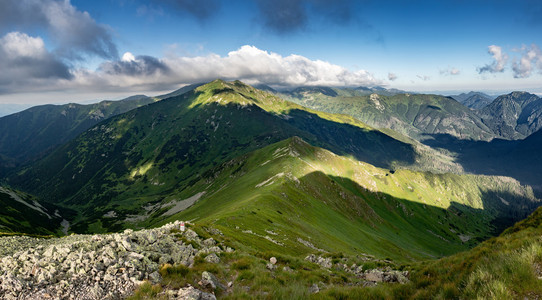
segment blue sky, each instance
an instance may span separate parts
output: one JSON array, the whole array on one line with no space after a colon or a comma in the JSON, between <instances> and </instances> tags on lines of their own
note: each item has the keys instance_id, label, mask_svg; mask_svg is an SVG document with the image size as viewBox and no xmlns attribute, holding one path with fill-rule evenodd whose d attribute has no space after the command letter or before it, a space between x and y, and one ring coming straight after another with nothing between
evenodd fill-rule
<instances>
[{"instance_id":1,"label":"blue sky","mask_svg":"<svg viewBox=\"0 0 542 300\"><path fill-rule=\"evenodd\" d=\"M240 79L252 84L263 83L279 88L303 85L357 86L362 85L379 85L413 91L450 93L473 90L501 93L518 90L542 93L542 1L454 0L423 1L275 0L236 0L230 1L208 0L5 0L0 3L0 95L2 103L78 101L88 99L112 99L139 93L152 95L175 89L185 84L208 81L215 78Z\"/></svg>"}]
</instances>

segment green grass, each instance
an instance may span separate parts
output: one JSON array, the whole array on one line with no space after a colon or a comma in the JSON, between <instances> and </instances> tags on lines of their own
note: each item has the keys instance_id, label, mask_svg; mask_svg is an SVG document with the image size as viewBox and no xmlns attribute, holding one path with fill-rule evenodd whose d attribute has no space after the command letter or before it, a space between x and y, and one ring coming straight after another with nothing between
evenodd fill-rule
<instances>
[{"instance_id":1,"label":"green grass","mask_svg":"<svg viewBox=\"0 0 542 300\"><path fill-rule=\"evenodd\" d=\"M542 208L538 208L530 217L514 226L499 236L484 242L472 249L442 259L411 263L406 266L410 273L410 282L403 284L381 283L374 287L362 287L363 281L350 274L333 268L326 270L306 261L298 255L289 255L282 252L249 252L239 249L232 253L222 253L220 264L214 265L203 262L196 263L192 269L182 266L164 266L161 271L164 279L159 286L152 286L147 283L140 287L134 299L154 298L158 291L168 288L178 288L190 284L198 288L197 282L205 270L213 272L223 284L232 281L232 287L225 290L207 291L216 293L219 298L230 299L398 299L536 299L542 295L542 286L539 279L542 260L541 222ZM325 256L346 260L349 264L357 258L340 253L329 253ZM277 268L273 271L266 270L265 265L273 255L277 260ZM321 292L311 295L307 289L313 284L318 284ZM217 238L219 242L228 238L227 234ZM283 266L288 266L291 271L284 271Z\"/></svg>"},{"instance_id":2,"label":"green grass","mask_svg":"<svg viewBox=\"0 0 542 300\"><path fill-rule=\"evenodd\" d=\"M317 92L291 95L280 94L286 99L311 108L326 112L350 115L363 122L377 128L388 128L417 140L428 138L424 134L440 134L445 133L465 139L486 140L493 138L496 134L484 124L477 114L453 99L437 95L417 94L377 95L358 95L350 93L339 93L335 95L327 95Z\"/></svg>"},{"instance_id":3,"label":"green grass","mask_svg":"<svg viewBox=\"0 0 542 300\"><path fill-rule=\"evenodd\" d=\"M301 137L312 144L386 168L405 166L423 168L427 161L432 161L426 153L420 152L412 145L393 138L349 116L313 111L238 82L230 83L218 80L199 87L185 94L153 103L108 119L86 131L45 158L34 163L7 179L7 183L44 199L54 199L55 203L78 211L80 215L72 221L72 231L79 232L119 231L128 226L147 226L148 222L136 222L132 225L126 225L126 219L144 212L142 208L149 204L165 203L188 198L194 195L190 191L192 186L203 178L209 178L211 170L230 160L279 141L295 136ZM110 211L115 211L118 216L114 218L103 217Z\"/></svg>"},{"instance_id":4,"label":"green grass","mask_svg":"<svg viewBox=\"0 0 542 300\"><path fill-rule=\"evenodd\" d=\"M0 161L5 162L10 167L3 170L4 165L0 168L0 172L10 170L20 165L41 157L53 149L70 140L101 121L110 117L153 102L151 98L143 96L136 96L118 101L104 101L94 104L84 105L72 103L63 105L46 105L36 106L15 114L0 118Z\"/></svg>"},{"instance_id":5,"label":"green grass","mask_svg":"<svg viewBox=\"0 0 542 300\"><path fill-rule=\"evenodd\" d=\"M55 215L55 211L69 218L70 212L62 209L57 206L38 200L37 198L25 193L5 187L0 187L0 206L2 209L0 212L0 235L17 235L26 234L34 236L44 236L61 235L60 228L62 217Z\"/></svg>"},{"instance_id":6,"label":"green grass","mask_svg":"<svg viewBox=\"0 0 542 300\"><path fill-rule=\"evenodd\" d=\"M501 231L509 223L508 219L518 218L525 210L525 206L534 208L538 202L531 190L508 178L450 174L440 175L402 170L398 170L393 173L311 146L297 138L278 143L237 159L215 169L211 181L205 179L193 185L188 191L195 194L205 188L207 194L191 208L172 217L156 220L160 224L177 219L192 220L202 225L217 227L225 233L234 247L241 247L248 251L268 251L296 255L304 255L317 251L302 244L299 239L310 242L317 248L333 253L352 255L362 252L384 259L389 258L400 262L442 257L471 248ZM504 205L500 198L505 199L509 205Z\"/></svg>"}]
</instances>

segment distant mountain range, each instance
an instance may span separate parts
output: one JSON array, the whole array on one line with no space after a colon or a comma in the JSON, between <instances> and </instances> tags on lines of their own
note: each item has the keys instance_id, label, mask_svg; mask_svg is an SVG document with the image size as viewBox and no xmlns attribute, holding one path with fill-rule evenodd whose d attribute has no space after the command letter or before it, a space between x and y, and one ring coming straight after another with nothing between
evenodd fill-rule
<instances>
[{"instance_id":1,"label":"distant mountain range","mask_svg":"<svg viewBox=\"0 0 542 300\"><path fill-rule=\"evenodd\" d=\"M538 193L542 194L542 181L536 168L542 168L536 147L542 147L535 134L541 129L542 99L535 95L524 92L515 92L500 96L481 109L472 110L451 98L436 95L416 94L399 94L390 97L376 94L365 96L343 96L339 93L332 93L328 90L325 94L318 90L284 96L297 103L317 110L350 115L376 128L387 129L404 134L434 149L440 149L441 154L460 165L465 171L478 174L511 175L536 188ZM482 95L474 92L462 96L464 100Z\"/></svg>"},{"instance_id":2,"label":"distant mountain range","mask_svg":"<svg viewBox=\"0 0 542 300\"><path fill-rule=\"evenodd\" d=\"M389 96L375 94L359 96L333 94L331 93L324 94L319 91L313 90L309 93L301 94L287 98L297 103L317 110L350 115L374 127L391 129L417 140L424 140L428 135L445 133L464 139L489 140L495 136L491 129L486 126L475 112L450 98L436 95L416 94L400 94Z\"/></svg>"},{"instance_id":3,"label":"distant mountain range","mask_svg":"<svg viewBox=\"0 0 542 300\"><path fill-rule=\"evenodd\" d=\"M452 98L456 100L466 106L470 108L479 110L483 108L492 102L495 98L481 92L476 92L472 91L468 93L463 93L458 95L454 95L450 96Z\"/></svg>"},{"instance_id":4,"label":"distant mountain range","mask_svg":"<svg viewBox=\"0 0 542 300\"><path fill-rule=\"evenodd\" d=\"M519 139L524 138L537 131L542 127L542 99L536 95L525 92L514 92L509 94L497 97L493 102L482 109L479 114L482 118L484 123L488 125L496 134L509 139Z\"/></svg>"},{"instance_id":5,"label":"distant mountain range","mask_svg":"<svg viewBox=\"0 0 542 300\"><path fill-rule=\"evenodd\" d=\"M0 118L0 174L21 165L50 153L54 148L72 139L92 126L110 117L156 101L146 96L134 96L123 100L115 101L104 101L94 104L85 105L75 104L36 106L17 113Z\"/></svg>"}]
</instances>

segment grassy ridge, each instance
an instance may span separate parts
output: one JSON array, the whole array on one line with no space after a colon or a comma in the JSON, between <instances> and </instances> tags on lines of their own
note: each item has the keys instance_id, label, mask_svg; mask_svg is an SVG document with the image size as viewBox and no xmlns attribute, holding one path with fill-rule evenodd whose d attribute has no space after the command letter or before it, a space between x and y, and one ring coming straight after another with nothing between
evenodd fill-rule
<instances>
[{"instance_id":1,"label":"grassy ridge","mask_svg":"<svg viewBox=\"0 0 542 300\"><path fill-rule=\"evenodd\" d=\"M98 103L87 105L73 104L36 106L14 114L0 118L0 173L25 163L43 156L56 147L72 139L79 134L101 121L110 117L153 102L153 99L145 96L135 96L119 101L103 101Z\"/></svg>"},{"instance_id":2,"label":"grassy ridge","mask_svg":"<svg viewBox=\"0 0 542 300\"><path fill-rule=\"evenodd\" d=\"M329 252L343 252L352 255L362 252L379 257L403 261L445 256L471 247L488 238L535 207L538 203L531 190L508 178L500 177L422 173L405 170L392 171L379 168L311 146L297 137L267 147L229 162L215 169L204 179L185 191L182 198L204 191L205 195L191 208L167 219L158 212L148 219L147 227L158 220L188 219L218 227L238 242L240 246L260 251L270 250L296 255L309 253L317 248ZM300 239L311 243L314 247L307 246Z\"/></svg>"},{"instance_id":3,"label":"grassy ridge","mask_svg":"<svg viewBox=\"0 0 542 300\"><path fill-rule=\"evenodd\" d=\"M163 100L111 118L85 132L44 159L33 164L9 179L9 184L37 195L44 200L62 204L81 212L80 219L75 220L73 230L80 232L93 231L118 230L125 226L118 219L140 214L144 205L166 203L172 196L176 197L199 180L206 171L238 156L293 136L299 136L313 144L381 167L392 168L403 166L420 167L420 162L436 163L426 152L420 152L411 144L397 140L350 117L313 111L238 82L229 83L217 80L179 96ZM103 217L113 210L122 214L116 220Z\"/></svg>"},{"instance_id":4,"label":"grassy ridge","mask_svg":"<svg viewBox=\"0 0 542 300\"><path fill-rule=\"evenodd\" d=\"M504 299L535 299L542 294L540 282L542 261L542 207L537 210L525 220L504 231L499 237L488 239L469 251L470 245L443 241L432 234L424 235L426 229L459 233L462 229L475 230L477 226L487 229L487 220L494 219L494 212L502 201L505 193L530 202L531 191L508 179L473 176L439 175L410 172L399 179L384 175L390 185L396 185L406 178L406 183L415 182L430 189L436 195L448 195L457 200L468 199L463 207L452 201L447 210L443 197L432 206L415 204L413 200L402 202L406 209L414 211L418 205L421 215L402 215L403 208L397 209L395 200L391 195L380 194L372 200L367 196L349 200L347 192L359 190L365 180L356 173L363 170L375 177L388 172L362 163L352 163L351 159L337 156L327 151L309 146L297 137L267 147L229 162L218 168L207 181L198 183L194 188L205 184L209 196L201 199L194 207L171 218L193 219L195 225L190 226L203 238L212 237L234 247L235 253L220 254L221 264L206 263L200 256L192 267L164 265L160 271L164 278L160 285L142 285L133 299L159 298L164 288L179 288L190 284L197 287L203 271L213 272L223 282L233 282L233 289L206 290L226 299L251 298L284 299ZM337 267L323 269L303 259L307 253L316 253L332 258L333 263L362 265L364 270L388 266L410 271L410 282L403 284L380 284L375 287L362 287L363 280ZM438 260L411 262L417 254L419 259L432 257L430 251L453 252L466 250ZM276 177L291 167L300 170L300 165L305 165L305 177L296 178L300 172ZM276 257L278 262L276 271L270 271L264 267L271 257ZM442 187L453 189L457 185L465 186L465 196L451 193ZM344 172L357 179L349 181L344 177L333 176L333 172ZM400 235L386 236L391 221ZM308 247L297 242L299 236L321 250ZM321 292L314 294L309 293L309 287L317 283ZM450 224L443 224L438 212L451 212L445 218ZM383 262L384 257L394 258L401 266ZM477 190L489 198L478 198L471 191ZM416 235L416 241L408 240L411 229ZM314 199L319 192L327 196ZM377 236L369 231L374 225ZM483 210L470 207L483 205ZM209 228L221 229L219 234ZM385 187L382 182L375 187ZM420 255L420 248L426 253Z\"/></svg>"},{"instance_id":5,"label":"grassy ridge","mask_svg":"<svg viewBox=\"0 0 542 300\"><path fill-rule=\"evenodd\" d=\"M402 286L390 286L383 285L373 289L349 288L332 288L320 294L317 298L325 299L330 298L355 299L363 298L368 299L484 299L538 299L542 294L542 286L540 282L542 275L542 242L540 238L542 234L542 208L539 208L525 220L518 223L499 236L482 243L474 249L438 260L416 264L410 276L411 282Z\"/></svg>"}]
</instances>

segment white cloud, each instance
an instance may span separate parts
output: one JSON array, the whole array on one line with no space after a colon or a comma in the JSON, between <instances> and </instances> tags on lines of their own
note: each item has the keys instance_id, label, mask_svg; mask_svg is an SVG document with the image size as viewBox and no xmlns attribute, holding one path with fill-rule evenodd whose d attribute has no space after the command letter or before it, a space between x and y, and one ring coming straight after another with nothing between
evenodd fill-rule
<instances>
[{"instance_id":1,"label":"white cloud","mask_svg":"<svg viewBox=\"0 0 542 300\"><path fill-rule=\"evenodd\" d=\"M458 75L462 72L456 68L454 67L443 70L440 70L440 74L443 75Z\"/></svg>"},{"instance_id":2,"label":"white cloud","mask_svg":"<svg viewBox=\"0 0 542 300\"><path fill-rule=\"evenodd\" d=\"M501 46L491 45L488 48L488 53L491 54L494 60L492 64L486 64L485 66L478 68L478 72L481 74L486 72L493 73L503 72L505 68L505 66L508 60L508 55L505 53L503 53Z\"/></svg>"},{"instance_id":3,"label":"white cloud","mask_svg":"<svg viewBox=\"0 0 542 300\"><path fill-rule=\"evenodd\" d=\"M129 52L125 52L122 57L121 60L121 61L125 62L129 62L134 61L136 60L134 55L133 54Z\"/></svg>"},{"instance_id":4,"label":"white cloud","mask_svg":"<svg viewBox=\"0 0 542 300\"><path fill-rule=\"evenodd\" d=\"M397 75L394 73L388 73L388 80L393 81L395 81L397 79Z\"/></svg>"},{"instance_id":5,"label":"white cloud","mask_svg":"<svg viewBox=\"0 0 542 300\"><path fill-rule=\"evenodd\" d=\"M209 81L219 78L230 80L242 80L250 84L265 84L277 87L286 86L316 85L341 86L375 85L381 83L368 72L364 70L352 72L343 67L319 60L312 60L299 55L282 56L276 53L264 51L253 46L244 45L237 50L229 52L225 57L215 54L191 57L175 55L171 53L161 59L145 56L134 57L131 53L126 53L121 61L110 61L102 64L97 72L91 72L81 73L82 82L102 83L114 87L127 87L136 86L148 88L162 89L168 86L174 86L183 83L196 83Z\"/></svg>"},{"instance_id":6,"label":"white cloud","mask_svg":"<svg viewBox=\"0 0 542 300\"><path fill-rule=\"evenodd\" d=\"M68 67L64 63L48 52L42 39L38 37L31 37L24 33L16 32L11 32L0 38L0 71L0 92L18 89L23 91L29 87L43 86L56 83L59 79L71 79L72 77Z\"/></svg>"},{"instance_id":7,"label":"white cloud","mask_svg":"<svg viewBox=\"0 0 542 300\"><path fill-rule=\"evenodd\" d=\"M426 75L417 75L418 78L424 81L427 81L431 79L431 77Z\"/></svg>"},{"instance_id":8,"label":"white cloud","mask_svg":"<svg viewBox=\"0 0 542 300\"><path fill-rule=\"evenodd\" d=\"M531 76L532 72L536 70L542 71L542 52L540 48L536 45L532 43L531 47L525 46L522 47L522 55L519 61L514 61L512 68L514 72L514 78L525 78Z\"/></svg>"},{"instance_id":9,"label":"white cloud","mask_svg":"<svg viewBox=\"0 0 542 300\"><path fill-rule=\"evenodd\" d=\"M212 54L191 57L185 56L180 56L170 53L163 58L158 58L147 56L138 56L126 51L120 60L103 62L96 71L81 69L70 70L70 80L59 79L54 82L48 82L46 89L93 91L97 90L115 92L128 90L133 91L161 91L174 88L182 84L206 82L219 78L227 80L241 80L249 84L265 84L276 87L323 85L328 86L369 86L381 84L380 80L375 79L372 74L364 70L352 71L338 65L319 60L312 60L299 55L282 56L276 53L265 51L252 46L246 45L223 56ZM0 89L5 93L17 93L30 91L24 85L9 89L0 83ZM39 90L40 86L33 86L28 88L34 91ZM42 51L47 51L42 47L38 48ZM36 42L30 39L29 43Z\"/></svg>"}]
</instances>

